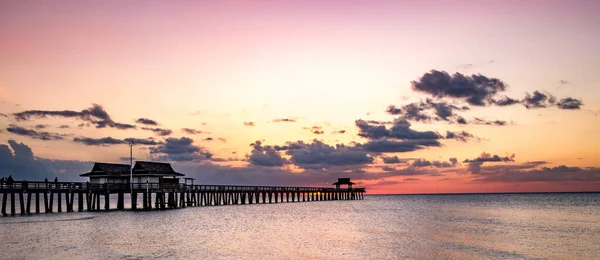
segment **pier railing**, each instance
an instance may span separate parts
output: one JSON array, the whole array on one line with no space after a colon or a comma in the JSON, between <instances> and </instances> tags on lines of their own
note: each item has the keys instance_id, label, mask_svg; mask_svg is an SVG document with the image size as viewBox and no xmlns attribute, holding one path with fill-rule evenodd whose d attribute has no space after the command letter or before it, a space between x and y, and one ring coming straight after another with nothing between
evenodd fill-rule
<instances>
[{"instance_id":1,"label":"pier railing","mask_svg":"<svg viewBox=\"0 0 600 260\"><path fill-rule=\"evenodd\" d=\"M117 194L117 210L125 210L125 194L130 194L131 210L138 210L138 198L141 194L141 209L146 210L156 209L179 208L190 206L242 205L247 204L341 200L360 200L364 198L365 188L349 188L345 189L335 188L313 187L265 186L217 185L194 185L182 183L109 183L99 184L84 182L11 181L11 182L0 182L0 194L2 198L1 213L4 216L17 214L17 202L18 200L21 215L33 213L51 213L55 210L54 201L56 201L56 211L62 212L62 206L66 205L66 212L73 212L76 206L78 211L98 211L102 208L101 197L104 197L104 210L110 210L110 195ZM74 205L75 197L78 204ZM6 210L10 207L10 211Z\"/></svg>"},{"instance_id":2,"label":"pier railing","mask_svg":"<svg viewBox=\"0 0 600 260\"><path fill-rule=\"evenodd\" d=\"M135 191L142 191L149 190L154 192L159 191L185 191L208 192L319 192L342 191L349 191L364 192L365 188L358 188L342 189L318 187L302 187L280 186L259 186L237 185L195 185L180 183L134 183L131 185L128 183L109 183L99 184L79 182L61 182L27 181L16 181L10 185L6 182L0 184L0 190L20 190L37 191L52 190L84 191L99 192L103 191L112 192L128 192L132 189Z\"/></svg>"}]
</instances>

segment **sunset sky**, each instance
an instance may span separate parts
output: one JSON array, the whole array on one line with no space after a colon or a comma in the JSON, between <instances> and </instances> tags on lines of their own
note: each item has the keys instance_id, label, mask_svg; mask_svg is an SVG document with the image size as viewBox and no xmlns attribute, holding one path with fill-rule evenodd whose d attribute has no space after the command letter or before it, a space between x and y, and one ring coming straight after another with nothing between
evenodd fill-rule
<instances>
[{"instance_id":1,"label":"sunset sky","mask_svg":"<svg viewBox=\"0 0 600 260\"><path fill-rule=\"evenodd\" d=\"M543 191L600 191L600 1L352 1L0 1L0 177L11 175L17 179L41 180L45 177L81 181L79 174L89 171L94 161L128 163L129 141L135 140L133 155L136 160L170 161L176 170L196 179L196 183L219 184L328 186L339 177L350 177L371 193L437 193Z\"/></svg>"}]
</instances>

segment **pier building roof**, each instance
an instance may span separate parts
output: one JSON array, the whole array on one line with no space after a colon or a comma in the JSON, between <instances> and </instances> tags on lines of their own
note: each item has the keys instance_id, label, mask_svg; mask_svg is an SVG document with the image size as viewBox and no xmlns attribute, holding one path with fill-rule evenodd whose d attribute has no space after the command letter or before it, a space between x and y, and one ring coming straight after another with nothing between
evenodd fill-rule
<instances>
[{"instance_id":1,"label":"pier building roof","mask_svg":"<svg viewBox=\"0 0 600 260\"><path fill-rule=\"evenodd\" d=\"M96 162L90 172L79 175L82 177L99 176L105 176L118 177L124 175L128 175L130 170L130 165L126 164L103 163Z\"/></svg>"},{"instance_id":2,"label":"pier building roof","mask_svg":"<svg viewBox=\"0 0 600 260\"><path fill-rule=\"evenodd\" d=\"M171 165L168 163L157 162L137 161L133 168L133 175L139 175L170 176L185 176L181 173L175 172Z\"/></svg>"},{"instance_id":3,"label":"pier building roof","mask_svg":"<svg viewBox=\"0 0 600 260\"><path fill-rule=\"evenodd\" d=\"M133 168L133 175L136 176L178 176L176 177L184 176L184 174L176 172L169 163L157 162L137 161ZM91 171L80 175L82 177L112 177L116 178L121 177L126 177L130 175L130 165L126 164L102 163L96 161Z\"/></svg>"},{"instance_id":4,"label":"pier building roof","mask_svg":"<svg viewBox=\"0 0 600 260\"><path fill-rule=\"evenodd\" d=\"M332 184L333 185L347 185L345 184L353 185L357 183L355 183L350 181L350 178L338 178L338 181Z\"/></svg>"}]
</instances>

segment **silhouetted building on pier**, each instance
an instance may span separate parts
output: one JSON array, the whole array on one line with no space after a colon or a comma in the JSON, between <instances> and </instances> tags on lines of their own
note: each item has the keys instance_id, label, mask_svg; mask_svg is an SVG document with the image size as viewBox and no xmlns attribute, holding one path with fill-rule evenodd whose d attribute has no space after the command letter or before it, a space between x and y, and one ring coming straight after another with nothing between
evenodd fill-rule
<instances>
[{"instance_id":1,"label":"silhouetted building on pier","mask_svg":"<svg viewBox=\"0 0 600 260\"><path fill-rule=\"evenodd\" d=\"M336 189L340 190L340 185L347 185L348 187L348 189L352 189L352 185L357 184L355 183L350 181L350 178L339 178L337 179L339 180L331 185L336 185Z\"/></svg>"},{"instance_id":2,"label":"silhouetted building on pier","mask_svg":"<svg viewBox=\"0 0 600 260\"><path fill-rule=\"evenodd\" d=\"M137 161L133 167L133 183L179 183L179 178L185 175L181 173L175 172L169 163L155 162ZM106 183L117 184L126 184L130 182L130 165L126 164L101 163L96 162L91 171L80 175L82 177L88 177L90 178L89 182L93 184L102 184Z\"/></svg>"},{"instance_id":3,"label":"silhouetted building on pier","mask_svg":"<svg viewBox=\"0 0 600 260\"><path fill-rule=\"evenodd\" d=\"M143 183L147 182L152 183L179 183L179 179L185 175L181 173L175 172L171 165L168 163L157 162L137 161L133 168L133 183Z\"/></svg>"}]
</instances>

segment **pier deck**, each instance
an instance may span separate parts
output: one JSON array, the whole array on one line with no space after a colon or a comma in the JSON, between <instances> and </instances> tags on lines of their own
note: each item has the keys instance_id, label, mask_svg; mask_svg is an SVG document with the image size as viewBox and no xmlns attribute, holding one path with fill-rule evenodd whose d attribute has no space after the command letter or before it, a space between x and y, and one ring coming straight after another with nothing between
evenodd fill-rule
<instances>
[{"instance_id":1,"label":"pier deck","mask_svg":"<svg viewBox=\"0 0 600 260\"><path fill-rule=\"evenodd\" d=\"M176 183L135 183L131 185L127 183L115 183L95 184L80 182L50 182L28 181L15 181L11 186L4 182L0 187L0 193L2 197L2 205L1 212L3 216L9 216L7 210L10 202L10 215L17 215L16 202L19 202L20 209L18 213L22 215L34 213L52 213L55 209L54 204L56 200L56 212L63 212L62 206L66 205L66 212L73 212L75 197L77 196L77 211L90 211L111 210L110 203L110 194L117 194L117 210L125 210L124 194L130 194L131 210L171 209L194 206L242 205L246 204L346 200L359 200L364 198L365 188L333 188L311 187L219 185L199 185ZM141 208L138 208L138 197L142 197ZM103 197L103 208L101 204L101 197Z\"/></svg>"}]
</instances>

